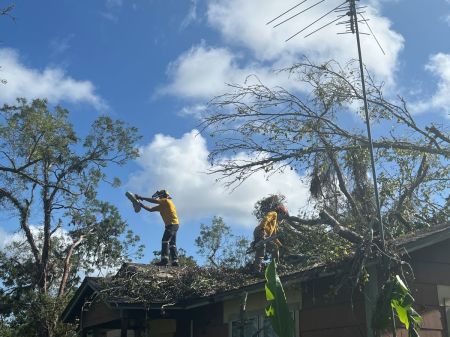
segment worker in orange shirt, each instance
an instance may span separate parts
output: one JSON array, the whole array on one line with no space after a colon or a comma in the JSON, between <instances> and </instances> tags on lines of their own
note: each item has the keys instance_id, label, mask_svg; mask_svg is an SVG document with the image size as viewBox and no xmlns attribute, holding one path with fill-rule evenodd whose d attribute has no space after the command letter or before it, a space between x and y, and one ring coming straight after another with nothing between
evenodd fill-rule
<instances>
[{"instance_id":1,"label":"worker in orange shirt","mask_svg":"<svg viewBox=\"0 0 450 337\"><path fill-rule=\"evenodd\" d=\"M263 219L259 225L255 228L253 233L254 237L253 245L257 245L259 241L265 240L277 234L278 230L278 222L285 218L289 216L287 208L284 205L280 204L273 208L273 210L268 212ZM263 268L263 261L265 256L266 250L266 244L263 244L256 247L254 265L257 272L262 272ZM274 239L271 243L273 248L273 253L278 259L278 254L279 248L282 244L278 239Z\"/></svg>"},{"instance_id":2,"label":"worker in orange shirt","mask_svg":"<svg viewBox=\"0 0 450 337\"><path fill-rule=\"evenodd\" d=\"M176 209L171 197L166 190L161 190L153 194L151 198L135 195L135 199L146 201L157 204L157 206L149 207L141 203L140 206L150 212L159 211L165 225L165 230L162 238L161 253L161 260L155 265L161 266L165 266L169 264L169 254L172 266L179 266L178 253L177 254L176 240L177 232L179 228L179 221Z\"/></svg>"}]
</instances>

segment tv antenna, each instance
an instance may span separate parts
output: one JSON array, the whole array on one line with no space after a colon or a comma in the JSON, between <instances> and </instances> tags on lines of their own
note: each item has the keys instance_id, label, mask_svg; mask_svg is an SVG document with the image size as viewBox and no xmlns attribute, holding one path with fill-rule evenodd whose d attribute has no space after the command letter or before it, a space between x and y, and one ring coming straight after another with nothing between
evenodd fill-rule
<instances>
[{"instance_id":1,"label":"tv antenna","mask_svg":"<svg viewBox=\"0 0 450 337\"><path fill-rule=\"evenodd\" d=\"M369 143L369 148L376 206L379 228L383 250L385 249L384 228L382 219L375 163L374 156L373 143L368 108L368 104L365 85L364 69L360 39L360 35L371 35L374 39L384 55L385 53L382 47L370 26L368 20L363 15L367 6L362 6L356 5L357 0L344 0L344 1L314 20L286 39L286 42L303 33L306 38L333 24L344 27L344 31L337 34L355 34L357 47L364 107L365 117L365 121ZM328 0L317 0L307 7L303 9L299 7L310 0L304 0L290 8L267 23L267 25L280 21L273 26L273 29L287 22ZM335 17L332 20L318 27L318 23L332 15ZM359 23L362 22L368 29L370 33L360 31ZM298 8L299 12L292 14L291 12ZM289 17L285 18L288 13Z\"/></svg>"}]
</instances>

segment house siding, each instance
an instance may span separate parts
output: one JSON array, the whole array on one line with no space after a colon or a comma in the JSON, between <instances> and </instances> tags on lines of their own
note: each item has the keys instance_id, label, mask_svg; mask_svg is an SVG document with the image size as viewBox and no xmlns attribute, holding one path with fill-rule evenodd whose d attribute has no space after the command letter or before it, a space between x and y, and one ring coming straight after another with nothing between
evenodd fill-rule
<instances>
[{"instance_id":1,"label":"house siding","mask_svg":"<svg viewBox=\"0 0 450 337\"><path fill-rule=\"evenodd\" d=\"M359 291L355 291L352 296L349 290L344 290L335 296L331 294L332 286L336 285L337 279L330 277L305 283L302 294L303 304L302 309L299 313L299 325L300 337L366 337L365 312L363 297Z\"/></svg>"},{"instance_id":2,"label":"house siding","mask_svg":"<svg viewBox=\"0 0 450 337\"><path fill-rule=\"evenodd\" d=\"M228 337L228 325L223 323L223 303L215 303L200 308L192 309L191 313L193 318L193 337Z\"/></svg>"},{"instance_id":3,"label":"house siding","mask_svg":"<svg viewBox=\"0 0 450 337\"><path fill-rule=\"evenodd\" d=\"M309 277L314 278L307 281L301 281L306 275L299 274L297 281L291 276L285 290L290 307L295 310L296 324L300 337L373 337L372 332L368 331L376 294L381 285L376 279L376 272L370 271L369 283L365 288L365 296L357 289L342 288L337 295L332 295L333 288L342 280L342 275L322 277L323 269L310 272ZM89 289L81 293L78 301L70 304L72 312L67 315L69 322L81 314L81 324L83 328L95 331L117 329L127 323L129 330L136 329L136 334L145 324L145 320L164 319L176 319L176 332L171 334L175 337L227 337L230 330L229 324L239 313L240 298L237 294L234 299L212 298L210 304L200 307L172 310L168 308L164 318L159 311L132 310L122 307L123 313L102 303L95 303L82 309L84 301L92 295ZM404 241L410 254L404 256L411 266L413 273L407 274L409 268L404 265L402 277L405 277L415 299L414 308L424 317L420 337L449 337L448 324L450 317L450 239L441 236L443 241L437 244L436 237L429 236L416 241ZM263 287L261 284L261 292L249 294L247 305L247 314L262 312L265 305ZM407 336L405 329L397 328L397 336ZM382 336L393 336L389 331ZM329 268L328 273L337 269ZM372 268L376 269L377 265L373 263ZM369 295L375 295L369 301Z\"/></svg>"},{"instance_id":4,"label":"house siding","mask_svg":"<svg viewBox=\"0 0 450 337\"><path fill-rule=\"evenodd\" d=\"M366 311L364 305L364 297L357 290L353 295L353 309L349 300L350 292L343 291L334 298L329 295L331 287L336 284L337 280L330 277L306 283L302 291L303 307L299 314L300 336L305 337L368 337L366 321L370 321L370 317L366 317ZM415 299L415 308L422 316L423 320L420 332L420 337L449 337L447 317L450 317L450 308L443 305L444 300L439 298L438 286L450 286L450 239L413 252L407 258L413 270L414 278L407 281ZM408 336L407 331L403 328L397 328L397 337ZM392 336L392 332L385 332L382 336Z\"/></svg>"},{"instance_id":5,"label":"house siding","mask_svg":"<svg viewBox=\"0 0 450 337\"><path fill-rule=\"evenodd\" d=\"M81 320L82 328L95 327L93 326L99 325L113 321L120 320L120 311L111 309L105 304L102 302L97 302L92 305L87 311L82 311L81 313L83 316Z\"/></svg>"},{"instance_id":6,"label":"house siding","mask_svg":"<svg viewBox=\"0 0 450 337\"><path fill-rule=\"evenodd\" d=\"M446 308L440 304L440 300L438 294L438 285L445 286L450 286L450 239L440 243L411 253L409 260L414 272L415 279L409 283L410 288L415 299L415 309L422 315L423 321L420 333L421 337L448 337L446 313Z\"/></svg>"}]
</instances>

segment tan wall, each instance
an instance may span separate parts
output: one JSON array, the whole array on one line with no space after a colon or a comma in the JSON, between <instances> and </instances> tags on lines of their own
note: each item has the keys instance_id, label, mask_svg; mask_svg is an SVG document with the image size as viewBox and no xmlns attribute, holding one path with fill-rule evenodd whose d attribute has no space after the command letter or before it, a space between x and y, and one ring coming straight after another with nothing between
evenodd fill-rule
<instances>
[{"instance_id":1,"label":"tan wall","mask_svg":"<svg viewBox=\"0 0 450 337\"><path fill-rule=\"evenodd\" d=\"M153 337L173 337L176 331L176 320L174 319L156 319L158 320L154 320L148 321L147 328L149 332L149 334Z\"/></svg>"},{"instance_id":2,"label":"tan wall","mask_svg":"<svg viewBox=\"0 0 450 337\"><path fill-rule=\"evenodd\" d=\"M90 327L98 325L118 319L120 319L120 310L114 310L110 309L107 305L102 302L97 302L92 304L88 311L82 311L83 318L82 316L82 322L83 328Z\"/></svg>"},{"instance_id":3,"label":"tan wall","mask_svg":"<svg viewBox=\"0 0 450 337\"><path fill-rule=\"evenodd\" d=\"M247 298L246 307L246 312L258 312L263 313L267 303L264 290L260 292L249 294ZM240 312L241 298L237 298L231 300L225 301L223 305L223 322L226 323L233 319L237 318ZM290 306L296 309L300 309L301 305L301 291L300 287L286 287L285 292L287 301Z\"/></svg>"}]
</instances>

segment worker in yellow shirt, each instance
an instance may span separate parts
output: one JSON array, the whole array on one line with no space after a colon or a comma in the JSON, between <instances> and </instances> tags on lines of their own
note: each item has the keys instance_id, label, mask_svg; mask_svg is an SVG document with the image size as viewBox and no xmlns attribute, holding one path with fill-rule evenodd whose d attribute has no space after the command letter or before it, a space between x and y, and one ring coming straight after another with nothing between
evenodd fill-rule
<instances>
[{"instance_id":1,"label":"worker in yellow shirt","mask_svg":"<svg viewBox=\"0 0 450 337\"><path fill-rule=\"evenodd\" d=\"M273 208L273 210L268 212L265 216L261 222L255 229L253 234L254 238L253 245L257 245L261 241L265 240L277 234L278 230L278 222L285 218L289 216L287 208L284 205L280 204ZM265 256L266 250L266 244L263 244L256 247L255 254L255 258L254 265L257 272L262 272L263 268L263 261ZM274 239L271 243L274 251L273 253L278 257L279 248L282 244L278 239Z\"/></svg>"},{"instance_id":2,"label":"worker in yellow shirt","mask_svg":"<svg viewBox=\"0 0 450 337\"><path fill-rule=\"evenodd\" d=\"M161 190L153 194L151 198L135 195L135 199L146 201L157 204L157 206L149 207L141 203L140 206L150 212L159 211L165 225L165 230L162 238L161 259L156 265L165 266L169 264L169 253L172 266L179 266L178 255L176 245L176 238L179 227L179 221L176 209L171 197L166 190Z\"/></svg>"}]
</instances>

